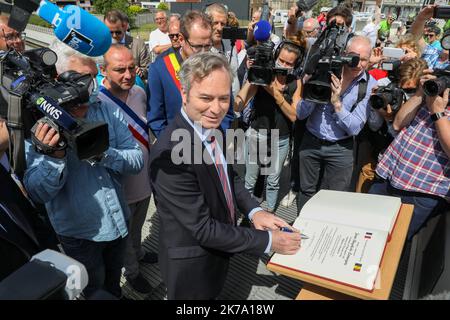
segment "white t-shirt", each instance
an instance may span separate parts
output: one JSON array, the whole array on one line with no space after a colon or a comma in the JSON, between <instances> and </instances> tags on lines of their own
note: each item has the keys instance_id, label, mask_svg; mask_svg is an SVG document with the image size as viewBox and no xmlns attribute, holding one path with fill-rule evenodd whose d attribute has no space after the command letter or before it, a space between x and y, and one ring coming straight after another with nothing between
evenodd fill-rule
<instances>
[{"instance_id":1,"label":"white t-shirt","mask_svg":"<svg viewBox=\"0 0 450 320\"><path fill-rule=\"evenodd\" d=\"M168 32L164 33L159 29L157 27L157 29L151 32L149 38L149 47L150 51L153 51L153 48L157 46L171 44L170 37L169 39Z\"/></svg>"},{"instance_id":2,"label":"white t-shirt","mask_svg":"<svg viewBox=\"0 0 450 320\"><path fill-rule=\"evenodd\" d=\"M378 32L379 26L374 24L375 23L371 22L365 26L361 32L361 35L368 37L370 39L372 47L373 48L375 47L378 34Z\"/></svg>"}]
</instances>

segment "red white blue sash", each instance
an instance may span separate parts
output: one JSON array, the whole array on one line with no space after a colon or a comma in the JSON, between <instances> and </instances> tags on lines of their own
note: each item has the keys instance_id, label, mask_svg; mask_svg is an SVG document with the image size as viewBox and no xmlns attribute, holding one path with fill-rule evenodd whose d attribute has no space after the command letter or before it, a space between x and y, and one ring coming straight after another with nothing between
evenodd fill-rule
<instances>
[{"instance_id":1,"label":"red white blue sash","mask_svg":"<svg viewBox=\"0 0 450 320\"><path fill-rule=\"evenodd\" d=\"M124 115L125 119L128 123L128 127L134 138L142 144L149 150L149 142L148 127L146 123L125 103L111 94L104 86L100 86L99 99L103 100L113 104L120 108Z\"/></svg>"}]
</instances>

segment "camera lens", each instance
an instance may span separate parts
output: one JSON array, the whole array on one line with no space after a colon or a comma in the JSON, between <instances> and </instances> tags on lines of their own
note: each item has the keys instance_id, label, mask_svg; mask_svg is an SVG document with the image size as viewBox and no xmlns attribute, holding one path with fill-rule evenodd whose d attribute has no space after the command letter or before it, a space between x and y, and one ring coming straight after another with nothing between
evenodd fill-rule
<instances>
[{"instance_id":1,"label":"camera lens","mask_svg":"<svg viewBox=\"0 0 450 320\"><path fill-rule=\"evenodd\" d=\"M372 95L369 100L369 102L373 108L378 110L379 109L383 108L386 109L387 105L391 103L392 103L392 95L388 93L381 93L373 95Z\"/></svg>"},{"instance_id":2,"label":"camera lens","mask_svg":"<svg viewBox=\"0 0 450 320\"><path fill-rule=\"evenodd\" d=\"M438 79L426 81L423 86L424 92L427 96L436 96L440 94L446 89L447 85L445 78L438 78Z\"/></svg>"}]
</instances>

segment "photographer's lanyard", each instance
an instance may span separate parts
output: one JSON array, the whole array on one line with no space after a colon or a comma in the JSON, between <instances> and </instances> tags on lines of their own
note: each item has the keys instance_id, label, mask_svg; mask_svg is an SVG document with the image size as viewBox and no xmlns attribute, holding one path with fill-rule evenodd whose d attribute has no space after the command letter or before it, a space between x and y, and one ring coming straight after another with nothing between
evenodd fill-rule
<instances>
[{"instance_id":1,"label":"photographer's lanyard","mask_svg":"<svg viewBox=\"0 0 450 320\"><path fill-rule=\"evenodd\" d=\"M181 85L178 77L178 73L181 68L181 66L175 53L171 53L167 55L163 58L163 59L167 69L173 81L177 87L180 92L181 92Z\"/></svg>"}]
</instances>

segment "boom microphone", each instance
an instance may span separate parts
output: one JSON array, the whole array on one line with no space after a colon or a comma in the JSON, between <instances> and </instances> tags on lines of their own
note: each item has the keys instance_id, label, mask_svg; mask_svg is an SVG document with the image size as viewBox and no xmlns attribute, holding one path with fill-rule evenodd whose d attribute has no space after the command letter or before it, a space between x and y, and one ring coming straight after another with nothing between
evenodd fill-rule
<instances>
[{"instance_id":1,"label":"boom microphone","mask_svg":"<svg viewBox=\"0 0 450 320\"><path fill-rule=\"evenodd\" d=\"M256 23L254 31L254 37L256 41L267 41L270 37L272 27L271 26L269 22L264 20L261 20Z\"/></svg>"},{"instance_id":2,"label":"boom microphone","mask_svg":"<svg viewBox=\"0 0 450 320\"><path fill-rule=\"evenodd\" d=\"M56 5L46 0L42 0L36 13L43 19L54 26L54 33L57 38L79 52L89 56L99 56L104 54L110 47L112 40L109 28L101 21L97 18L81 8L74 5L69 5L61 9Z\"/></svg>"}]
</instances>

